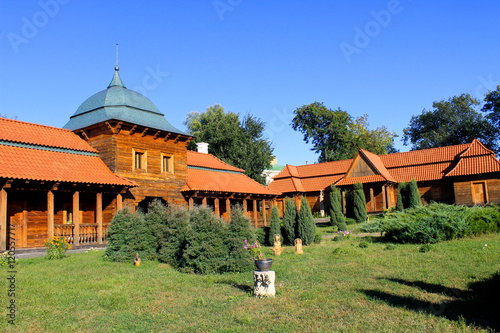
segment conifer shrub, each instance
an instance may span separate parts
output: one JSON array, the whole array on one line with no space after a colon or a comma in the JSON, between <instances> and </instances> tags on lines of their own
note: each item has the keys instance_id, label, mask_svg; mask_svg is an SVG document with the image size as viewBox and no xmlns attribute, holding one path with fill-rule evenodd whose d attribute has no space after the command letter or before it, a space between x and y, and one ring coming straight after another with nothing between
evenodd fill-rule
<instances>
[{"instance_id":1,"label":"conifer shrub","mask_svg":"<svg viewBox=\"0 0 500 333\"><path fill-rule=\"evenodd\" d=\"M361 223L365 222L367 217L367 213L366 202L362 183L359 182L354 184L353 189L354 187L354 217L357 222L357 223Z\"/></svg>"},{"instance_id":2,"label":"conifer shrub","mask_svg":"<svg viewBox=\"0 0 500 333\"><path fill-rule=\"evenodd\" d=\"M499 206L491 206L479 207L477 206L470 209L470 215L468 219L472 234L476 235L500 231L500 210Z\"/></svg>"},{"instance_id":3,"label":"conifer shrub","mask_svg":"<svg viewBox=\"0 0 500 333\"><path fill-rule=\"evenodd\" d=\"M346 218L343 216L342 215L339 219L338 224L338 231L346 231L347 229Z\"/></svg>"},{"instance_id":4,"label":"conifer shrub","mask_svg":"<svg viewBox=\"0 0 500 333\"><path fill-rule=\"evenodd\" d=\"M283 238L283 243L287 245L293 245L296 237L295 233L296 229L297 211L296 205L294 203L288 196L285 200L285 206L283 220L283 227L284 231Z\"/></svg>"},{"instance_id":5,"label":"conifer shrub","mask_svg":"<svg viewBox=\"0 0 500 333\"><path fill-rule=\"evenodd\" d=\"M158 220L157 232L159 249L158 250L158 257L159 261L167 263L176 268L183 267L184 265L183 251L187 245L186 240L187 234L191 232L191 212L183 206L175 206L164 207L164 211L161 212L161 219Z\"/></svg>"},{"instance_id":6,"label":"conifer shrub","mask_svg":"<svg viewBox=\"0 0 500 333\"><path fill-rule=\"evenodd\" d=\"M316 227L311 211L310 207L305 197L302 197L301 202L301 207L298 216L297 227L297 231L296 236L302 240L303 245L309 245L313 242L316 231Z\"/></svg>"},{"instance_id":7,"label":"conifer shrub","mask_svg":"<svg viewBox=\"0 0 500 333\"><path fill-rule=\"evenodd\" d=\"M267 243L268 237L270 228L268 227L261 227L256 229L256 238L259 244L264 245L270 245L268 244Z\"/></svg>"},{"instance_id":8,"label":"conifer shrub","mask_svg":"<svg viewBox=\"0 0 500 333\"><path fill-rule=\"evenodd\" d=\"M231 222L228 227L225 239L225 243L229 250L229 253L227 261L227 271L234 272L240 272L245 271L252 267L253 260L251 254L242 245L246 239L249 244L255 243L256 237L255 228L252 227L250 219L244 215L244 212L241 206L238 205L231 208Z\"/></svg>"},{"instance_id":9,"label":"conifer shrub","mask_svg":"<svg viewBox=\"0 0 500 333\"><path fill-rule=\"evenodd\" d=\"M316 233L314 237L314 243L316 244L320 244L322 239L321 234L317 233Z\"/></svg>"},{"instance_id":10,"label":"conifer shrub","mask_svg":"<svg viewBox=\"0 0 500 333\"><path fill-rule=\"evenodd\" d=\"M414 208L419 207L423 204L421 204L420 194L418 188L417 183L415 179L411 179L413 180L408 184L408 190L407 188L408 196L408 208Z\"/></svg>"},{"instance_id":11,"label":"conifer shrub","mask_svg":"<svg viewBox=\"0 0 500 333\"><path fill-rule=\"evenodd\" d=\"M402 182L398 184L397 191L397 198L396 205L395 209L398 211L403 211L405 207L404 206L404 202L403 195L405 191L406 186L406 182Z\"/></svg>"},{"instance_id":12,"label":"conifer shrub","mask_svg":"<svg viewBox=\"0 0 500 333\"><path fill-rule=\"evenodd\" d=\"M271 217L270 230L268 238L268 244L273 245L274 243L274 235L277 234L279 235L283 242L283 238L281 236L281 220L280 220L278 207L276 205L272 207Z\"/></svg>"},{"instance_id":13,"label":"conifer shrub","mask_svg":"<svg viewBox=\"0 0 500 333\"><path fill-rule=\"evenodd\" d=\"M345 217L348 218L354 218L354 191L351 189L345 191L345 208L346 212Z\"/></svg>"},{"instance_id":14,"label":"conifer shrub","mask_svg":"<svg viewBox=\"0 0 500 333\"><path fill-rule=\"evenodd\" d=\"M370 244L366 241L362 241L359 243L359 247L362 248L367 248L369 245Z\"/></svg>"},{"instance_id":15,"label":"conifer shrub","mask_svg":"<svg viewBox=\"0 0 500 333\"><path fill-rule=\"evenodd\" d=\"M156 247L157 241L153 232L145 220L144 214L140 212L132 213L128 208L124 208L116 213L109 227L107 237L108 242L105 253L111 260L124 262L128 261L132 262L138 252L140 258L149 260L156 259Z\"/></svg>"},{"instance_id":16,"label":"conifer shrub","mask_svg":"<svg viewBox=\"0 0 500 333\"><path fill-rule=\"evenodd\" d=\"M330 212L331 222L332 226L339 226L338 224L340 221L341 217L343 217L342 208L342 199L340 189L336 187L336 186L332 184L331 186L330 199Z\"/></svg>"}]
</instances>

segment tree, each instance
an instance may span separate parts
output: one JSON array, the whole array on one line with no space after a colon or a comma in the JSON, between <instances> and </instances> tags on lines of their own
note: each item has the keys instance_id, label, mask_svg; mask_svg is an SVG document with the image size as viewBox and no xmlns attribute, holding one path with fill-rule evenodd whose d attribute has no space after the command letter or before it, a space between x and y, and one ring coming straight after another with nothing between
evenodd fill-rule
<instances>
[{"instance_id":1,"label":"tree","mask_svg":"<svg viewBox=\"0 0 500 333\"><path fill-rule=\"evenodd\" d=\"M486 117L490 122L494 126L495 126L498 131L500 131L500 84L496 90L490 92L486 94L485 99L484 98L485 103L482 109L483 112L490 112Z\"/></svg>"},{"instance_id":2,"label":"tree","mask_svg":"<svg viewBox=\"0 0 500 333\"><path fill-rule=\"evenodd\" d=\"M290 245L294 244L295 237L297 210L296 206L291 199L287 197L285 200L285 204L283 220L283 225L285 234L284 235L283 240L285 244Z\"/></svg>"},{"instance_id":3,"label":"tree","mask_svg":"<svg viewBox=\"0 0 500 333\"><path fill-rule=\"evenodd\" d=\"M295 116L291 124L293 129L301 132L304 136L306 143L312 142L313 146L312 150L319 154L319 162L348 159L354 156L358 148L362 148L370 151L376 154L384 154L392 152L396 152L393 141L396 136L395 132L389 132L385 126L372 130L368 130L368 116L366 115L359 117L354 120L347 112L340 109L334 110L327 109L322 103L315 102L298 108L294 111Z\"/></svg>"},{"instance_id":4,"label":"tree","mask_svg":"<svg viewBox=\"0 0 500 333\"><path fill-rule=\"evenodd\" d=\"M297 227L297 237L302 240L303 245L308 245L312 243L314 239L316 232L316 227L314 219L309 205L305 197L302 197L301 201L301 205L298 216Z\"/></svg>"},{"instance_id":5,"label":"tree","mask_svg":"<svg viewBox=\"0 0 500 333\"><path fill-rule=\"evenodd\" d=\"M404 201L403 196L405 192L406 184L405 182L402 182L398 184L397 190L397 194L396 211L403 211L405 207L404 206Z\"/></svg>"},{"instance_id":6,"label":"tree","mask_svg":"<svg viewBox=\"0 0 500 333\"><path fill-rule=\"evenodd\" d=\"M412 144L412 150L424 149L445 146L469 143L476 138L480 139L483 144L490 149L498 152L498 147L496 142L499 131L484 118L482 114L476 111L476 107L480 104L478 100L472 97L468 94L464 94L448 99L433 103L433 110L428 111L424 109L420 115L412 117L408 126L404 131L403 139L404 145Z\"/></svg>"},{"instance_id":7,"label":"tree","mask_svg":"<svg viewBox=\"0 0 500 333\"><path fill-rule=\"evenodd\" d=\"M262 171L269 168L273 159L273 150L272 143L263 137L265 128L265 123L259 119L250 115L246 115L241 122L238 114L231 112L226 112L221 105L217 104L207 108L206 112L201 113L195 112L189 113L184 123L188 128L188 132L196 138L190 142L188 149L192 150L196 150L196 143L201 142L205 142L209 143L209 152L229 164L245 170L245 174L251 178L263 184L265 183L265 177L262 176Z\"/></svg>"},{"instance_id":8,"label":"tree","mask_svg":"<svg viewBox=\"0 0 500 333\"><path fill-rule=\"evenodd\" d=\"M362 223L366 221L367 215L366 201L363 189L363 184L359 182L354 184L354 216L357 223Z\"/></svg>"},{"instance_id":9,"label":"tree","mask_svg":"<svg viewBox=\"0 0 500 333\"><path fill-rule=\"evenodd\" d=\"M332 184L331 186L330 199L330 207L331 225L339 227L339 224L340 220L343 216L342 210L341 195L340 189L336 187L336 186Z\"/></svg>"},{"instance_id":10,"label":"tree","mask_svg":"<svg viewBox=\"0 0 500 333\"><path fill-rule=\"evenodd\" d=\"M281 239L281 222L280 220L278 207L275 204L272 209L271 215L271 219L269 236L268 241L270 245L274 245L274 235L279 234Z\"/></svg>"},{"instance_id":11,"label":"tree","mask_svg":"<svg viewBox=\"0 0 500 333\"><path fill-rule=\"evenodd\" d=\"M408 197L408 208L415 208L421 206L421 202L420 195L417 184L416 180L413 178L411 182L408 185L408 191L407 189Z\"/></svg>"}]
</instances>

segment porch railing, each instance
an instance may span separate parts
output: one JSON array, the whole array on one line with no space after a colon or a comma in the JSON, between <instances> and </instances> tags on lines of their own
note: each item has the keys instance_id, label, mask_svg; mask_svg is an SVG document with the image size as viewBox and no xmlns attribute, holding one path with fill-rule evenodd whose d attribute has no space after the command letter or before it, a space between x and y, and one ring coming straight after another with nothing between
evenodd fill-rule
<instances>
[{"instance_id":1,"label":"porch railing","mask_svg":"<svg viewBox=\"0 0 500 333\"><path fill-rule=\"evenodd\" d=\"M93 244L98 244L98 223L83 223L79 225L79 234L78 239L80 245ZM64 238L69 244L74 244L75 239L74 228L74 224L54 224L54 235ZM108 224L103 224L102 228L103 230L103 235L102 239L103 243L107 242L107 238Z\"/></svg>"}]
</instances>

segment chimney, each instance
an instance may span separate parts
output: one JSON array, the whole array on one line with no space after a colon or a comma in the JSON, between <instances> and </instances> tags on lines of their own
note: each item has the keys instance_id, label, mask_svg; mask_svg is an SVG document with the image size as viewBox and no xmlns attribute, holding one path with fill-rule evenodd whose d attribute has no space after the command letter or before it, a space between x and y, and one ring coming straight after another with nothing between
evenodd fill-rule
<instances>
[{"instance_id":1,"label":"chimney","mask_svg":"<svg viewBox=\"0 0 500 333\"><path fill-rule=\"evenodd\" d=\"M201 143L197 143L197 149L199 153L209 154L208 153L208 148L209 144L204 142L199 142Z\"/></svg>"}]
</instances>

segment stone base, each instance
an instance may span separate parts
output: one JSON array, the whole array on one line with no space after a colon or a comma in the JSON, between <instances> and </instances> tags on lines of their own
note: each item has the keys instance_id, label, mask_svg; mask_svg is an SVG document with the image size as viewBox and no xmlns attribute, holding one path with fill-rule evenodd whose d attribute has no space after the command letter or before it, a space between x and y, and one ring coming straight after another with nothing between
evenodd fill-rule
<instances>
[{"instance_id":1,"label":"stone base","mask_svg":"<svg viewBox=\"0 0 500 333\"><path fill-rule=\"evenodd\" d=\"M275 271L264 271L266 272L258 271L254 271L254 297L274 297L276 293L275 288Z\"/></svg>"}]
</instances>

